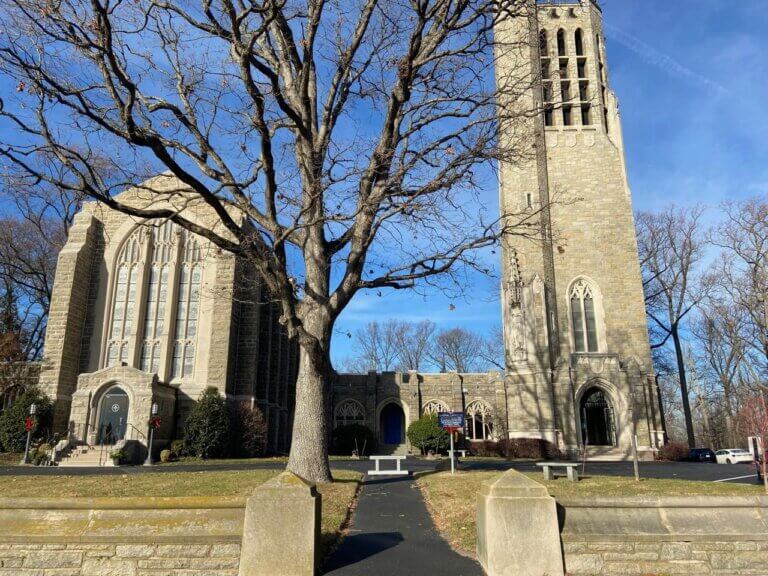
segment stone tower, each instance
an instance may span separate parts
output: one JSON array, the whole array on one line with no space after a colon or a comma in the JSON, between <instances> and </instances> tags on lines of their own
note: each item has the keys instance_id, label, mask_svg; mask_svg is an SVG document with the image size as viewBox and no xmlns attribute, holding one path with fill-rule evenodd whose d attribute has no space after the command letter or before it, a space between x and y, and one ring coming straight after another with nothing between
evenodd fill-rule
<instances>
[{"instance_id":1,"label":"stone tower","mask_svg":"<svg viewBox=\"0 0 768 576\"><path fill-rule=\"evenodd\" d=\"M648 451L659 443L661 426L649 345L631 199L626 173L621 124L617 100L609 85L601 9L595 0L529 2L527 15L503 22L497 29L497 81L500 94L502 135L508 135L507 144L516 146L515 159L500 167L501 209L513 219L527 214L536 224L536 241L511 235L503 245L503 308L510 410L509 431L512 436L540 435L575 453L584 443L601 446L613 456L629 451L632 434L638 434L640 448Z\"/></svg>"}]
</instances>

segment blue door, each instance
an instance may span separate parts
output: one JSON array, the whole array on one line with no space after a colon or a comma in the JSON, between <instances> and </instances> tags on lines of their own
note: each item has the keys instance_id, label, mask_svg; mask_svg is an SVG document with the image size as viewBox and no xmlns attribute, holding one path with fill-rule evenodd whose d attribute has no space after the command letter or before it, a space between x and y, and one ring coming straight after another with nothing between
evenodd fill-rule
<instances>
[{"instance_id":1,"label":"blue door","mask_svg":"<svg viewBox=\"0 0 768 576\"><path fill-rule=\"evenodd\" d=\"M398 445L403 443L404 439L404 414L402 408L396 404L392 403L384 407L380 416L380 422L384 444L393 445Z\"/></svg>"}]
</instances>

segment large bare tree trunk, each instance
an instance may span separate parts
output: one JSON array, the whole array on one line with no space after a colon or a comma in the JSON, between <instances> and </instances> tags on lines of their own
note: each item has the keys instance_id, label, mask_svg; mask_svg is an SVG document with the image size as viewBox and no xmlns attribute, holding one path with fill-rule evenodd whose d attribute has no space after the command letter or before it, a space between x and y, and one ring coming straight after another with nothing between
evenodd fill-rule
<instances>
[{"instance_id":1,"label":"large bare tree trunk","mask_svg":"<svg viewBox=\"0 0 768 576\"><path fill-rule=\"evenodd\" d=\"M686 370L684 357L679 333L677 323L672 326L672 334L675 350L679 376L679 381L688 443L690 448L694 448L696 443L691 409L690 404Z\"/></svg>"}]
</instances>

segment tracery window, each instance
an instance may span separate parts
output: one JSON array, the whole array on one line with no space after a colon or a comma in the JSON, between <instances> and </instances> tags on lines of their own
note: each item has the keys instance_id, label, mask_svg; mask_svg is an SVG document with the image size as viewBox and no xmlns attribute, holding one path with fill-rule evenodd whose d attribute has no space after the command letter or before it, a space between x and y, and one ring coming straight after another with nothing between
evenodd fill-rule
<instances>
[{"instance_id":1,"label":"tracery window","mask_svg":"<svg viewBox=\"0 0 768 576\"><path fill-rule=\"evenodd\" d=\"M118 257L118 261L107 349L107 366L113 366L121 362L128 362L128 341L132 330L135 311L136 295L142 249L143 229L137 229L122 247Z\"/></svg>"},{"instance_id":2,"label":"tracery window","mask_svg":"<svg viewBox=\"0 0 768 576\"><path fill-rule=\"evenodd\" d=\"M198 324L200 303L200 292L202 277L201 250L198 240L185 229L181 234L182 242L183 258L180 268L174 336L175 338L172 365L172 378L187 378L192 376L194 370L195 352L195 344Z\"/></svg>"},{"instance_id":3,"label":"tracery window","mask_svg":"<svg viewBox=\"0 0 768 576\"><path fill-rule=\"evenodd\" d=\"M486 402L478 400L473 402L467 407L466 414L466 436L471 440L484 440L492 438L493 434L492 409Z\"/></svg>"},{"instance_id":4,"label":"tracery window","mask_svg":"<svg viewBox=\"0 0 768 576\"><path fill-rule=\"evenodd\" d=\"M422 412L423 412L423 415L436 415L441 412L449 412L448 406L444 402L437 400L432 400L424 404Z\"/></svg>"},{"instance_id":5,"label":"tracery window","mask_svg":"<svg viewBox=\"0 0 768 576\"><path fill-rule=\"evenodd\" d=\"M365 412L363 406L357 401L349 399L342 402L337 406L334 415L334 428L347 425L356 424L364 424L365 420Z\"/></svg>"},{"instance_id":6,"label":"tracery window","mask_svg":"<svg viewBox=\"0 0 768 576\"><path fill-rule=\"evenodd\" d=\"M596 289L586 280L581 279L573 284L569 293L574 352L599 352L596 310Z\"/></svg>"},{"instance_id":7,"label":"tracery window","mask_svg":"<svg viewBox=\"0 0 768 576\"><path fill-rule=\"evenodd\" d=\"M174 258L175 249L176 227L172 222L167 221L161 225L153 228L152 233L152 258L145 304L144 327L140 369L148 372L157 373L159 369L162 341L165 331L165 318L168 296L169 278L171 271L171 263Z\"/></svg>"}]
</instances>

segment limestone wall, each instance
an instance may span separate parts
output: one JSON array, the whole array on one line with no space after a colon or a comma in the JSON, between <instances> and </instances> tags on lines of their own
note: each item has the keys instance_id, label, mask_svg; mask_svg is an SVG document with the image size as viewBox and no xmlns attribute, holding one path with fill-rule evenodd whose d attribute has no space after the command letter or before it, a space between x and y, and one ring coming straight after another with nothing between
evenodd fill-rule
<instances>
[{"instance_id":1,"label":"limestone wall","mask_svg":"<svg viewBox=\"0 0 768 576\"><path fill-rule=\"evenodd\" d=\"M105 499L0 499L0 576L142 576L147 575L186 576L190 574L228 576L238 574L245 505L245 500L238 498L133 498Z\"/></svg>"},{"instance_id":2,"label":"limestone wall","mask_svg":"<svg viewBox=\"0 0 768 576\"><path fill-rule=\"evenodd\" d=\"M707 497L609 498L563 500L558 502L567 574L574 576L670 574L735 576L768 574L768 497Z\"/></svg>"}]
</instances>

